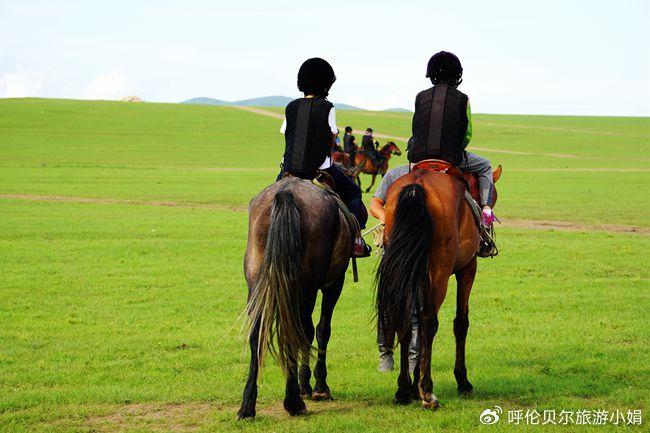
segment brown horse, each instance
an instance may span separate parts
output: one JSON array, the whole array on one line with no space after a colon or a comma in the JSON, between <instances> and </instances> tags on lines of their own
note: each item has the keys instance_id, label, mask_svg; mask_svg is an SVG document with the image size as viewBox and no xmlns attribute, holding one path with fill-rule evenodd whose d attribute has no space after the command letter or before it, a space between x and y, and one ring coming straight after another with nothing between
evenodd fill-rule
<instances>
[{"instance_id":1,"label":"brown horse","mask_svg":"<svg viewBox=\"0 0 650 433\"><path fill-rule=\"evenodd\" d=\"M284 408L292 415L304 414L306 407L301 395L317 400L332 398L326 380L326 351L331 332L332 313L340 295L352 250L354 230L332 195L308 181L292 177L286 177L264 189L250 202L248 240L244 263L245 276L248 286L247 326L251 357L247 382L244 389L242 405L238 413L239 419L254 417L257 397L257 376L267 350L278 359L286 378ZM312 316L319 287L322 293L321 316L316 332L318 354L314 373L315 389L310 386L311 373L309 364L314 332ZM297 368L300 355L302 360L299 377Z\"/></svg>"},{"instance_id":2,"label":"brown horse","mask_svg":"<svg viewBox=\"0 0 650 433\"><path fill-rule=\"evenodd\" d=\"M379 166L375 165L369 155L362 153L355 154L354 169L355 176L359 187L361 187L360 174L363 173L372 175L372 180L370 186L364 191L368 193L374 184L377 174L381 174L383 176L388 170L388 163L392 155L401 156L401 151L397 145L394 142L390 141L380 149L379 152L383 157L383 163Z\"/></svg>"},{"instance_id":3,"label":"brown horse","mask_svg":"<svg viewBox=\"0 0 650 433\"><path fill-rule=\"evenodd\" d=\"M438 407L430 372L432 344L438 328L438 312L445 298L450 275L455 275L457 282L457 301L454 331L456 342L456 358L454 372L460 395L470 394L473 388L467 377L465 361L465 343L469 325L468 314L468 302L477 267L476 256L479 245L479 232L470 208L464 197L464 184L459 180L440 171L416 170L398 179L388 190L386 204L386 222L384 236L385 252L377 272L377 314L385 333L387 342L392 343L396 332L401 348L401 368L394 402L405 404L419 396L425 409ZM411 338L411 319L413 310L418 312L419 358L412 383L408 367L408 349ZM494 178L498 180L501 170L496 169Z\"/></svg>"}]
</instances>

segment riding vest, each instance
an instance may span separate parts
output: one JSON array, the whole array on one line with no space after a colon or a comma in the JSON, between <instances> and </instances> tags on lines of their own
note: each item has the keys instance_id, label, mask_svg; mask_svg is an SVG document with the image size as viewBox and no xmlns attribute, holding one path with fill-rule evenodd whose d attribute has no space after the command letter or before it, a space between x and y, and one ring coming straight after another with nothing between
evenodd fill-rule
<instances>
[{"instance_id":1,"label":"riding vest","mask_svg":"<svg viewBox=\"0 0 650 433\"><path fill-rule=\"evenodd\" d=\"M464 140L468 126L467 109L468 97L454 87L447 84L439 84L417 94L412 125L412 139L408 151L409 162L416 163L425 159L440 159L458 165L462 162L464 155Z\"/></svg>"},{"instance_id":2,"label":"riding vest","mask_svg":"<svg viewBox=\"0 0 650 433\"><path fill-rule=\"evenodd\" d=\"M319 97L313 98L300 98L289 103L285 110L286 125L285 136L285 148L283 166L285 172L300 173L315 173L331 152L332 133L328 121L329 113L333 106L331 102Z\"/></svg>"},{"instance_id":3,"label":"riding vest","mask_svg":"<svg viewBox=\"0 0 650 433\"><path fill-rule=\"evenodd\" d=\"M373 137L368 135L364 135L362 139L362 150L371 152L375 150L374 142L373 141Z\"/></svg>"},{"instance_id":4,"label":"riding vest","mask_svg":"<svg viewBox=\"0 0 650 433\"><path fill-rule=\"evenodd\" d=\"M355 146L354 142L355 138L352 134L346 134L344 137L344 151L347 152L351 152L355 150Z\"/></svg>"}]
</instances>

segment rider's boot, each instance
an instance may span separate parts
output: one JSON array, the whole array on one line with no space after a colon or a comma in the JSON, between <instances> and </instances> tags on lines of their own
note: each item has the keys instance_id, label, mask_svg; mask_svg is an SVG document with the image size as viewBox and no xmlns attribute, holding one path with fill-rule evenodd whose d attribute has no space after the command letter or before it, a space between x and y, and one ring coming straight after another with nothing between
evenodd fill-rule
<instances>
[{"instance_id":1,"label":"rider's boot","mask_svg":"<svg viewBox=\"0 0 650 433\"><path fill-rule=\"evenodd\" d=\"M369 257L372 250L370 246L366 244L363 238L359 232L355 238L353 250L352 257L357 258Z\"/></svg>"},{"instance_id":2,"label":"rider's boot","mask_svg":"<svg viewBox=\"0 0 650 433\"><path fill-rule=\"evenodd\" d=\"M484 206L482 213L482 221L481 238L478 255L480 257L492 257L498 254L498 250L493 237L494 229L493 225L496 218L492 210L489 206Z\"/></svg>"}]
</instances>

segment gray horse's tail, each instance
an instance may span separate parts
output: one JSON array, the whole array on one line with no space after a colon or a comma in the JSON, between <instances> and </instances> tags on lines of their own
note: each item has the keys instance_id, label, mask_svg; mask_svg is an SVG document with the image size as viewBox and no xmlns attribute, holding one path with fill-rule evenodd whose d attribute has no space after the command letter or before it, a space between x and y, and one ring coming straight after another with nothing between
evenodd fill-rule
<instances>
[{"instance_id":1,"label":"gray horse's tail","mask_svg":"<svg viewBox=\"0 0 650 433\"><path fill-rule=\"evenodd\" d=\"M256 283L252 291L248 304L248 318L247 327L249 340L253 332L259 332L258 362L261 368L266 350L278 360L285 374L291 364L297 362L297 357L301 350L309 350L311 345L304 332L301 316L304 309L303 290L301 283L301 262L302 254L300 213L294 197L291 191L284 189L276 193L272 207L267 241L263 260Z\"/></svg>"}]
</instances>

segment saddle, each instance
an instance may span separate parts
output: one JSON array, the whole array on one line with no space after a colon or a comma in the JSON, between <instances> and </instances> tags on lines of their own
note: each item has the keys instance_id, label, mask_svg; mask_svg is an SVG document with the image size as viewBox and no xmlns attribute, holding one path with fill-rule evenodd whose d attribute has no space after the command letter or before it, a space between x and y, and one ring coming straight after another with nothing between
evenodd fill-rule
<instances>
[{"instance_id":1,"label":"saddle","mask_svg":"<svg viewBox=\"0 0 650 433\"><path fill-rule=\"evenodd\" d=\"M478 183L478 179L475 174L461 172L459 168L446 161L434 159L428 159L419 162L412 166L411 172L414 172L418 170L435 171L445 173L459 180L466 188L472 198L478 203L480 199Z\"/></svg>"},{"instance_id":2,"label":"saddle","mask_svg":"<svg viewBox=\"0 0 650 433\"><path fill-rule=\"evenodd\" d=\"M421 170L445 173L459 180L465 187L465 198L471 208L478 227L481 228L481 210L478 204L480 201L479 195L478 180L474 174L470 173L463 173L454 165L446 161L434 159L429 159L418 162L411 167L411 172Z\"/></svg>"}]
</instances>

